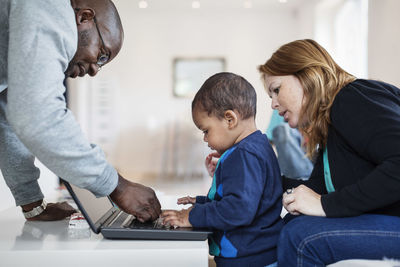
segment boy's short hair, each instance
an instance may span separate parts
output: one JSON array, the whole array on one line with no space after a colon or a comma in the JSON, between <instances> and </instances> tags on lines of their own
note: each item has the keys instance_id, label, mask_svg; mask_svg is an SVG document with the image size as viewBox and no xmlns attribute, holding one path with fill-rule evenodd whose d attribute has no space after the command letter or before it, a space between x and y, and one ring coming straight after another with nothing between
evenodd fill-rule
<instances>
[{"instance_id":1,"label":"boy's short hair","mask_svg":"<svg viewBox=\"0 0 400 267\"><path fill-rule=\"evenodd\" d=\"M208 115L213 115L223 119L225 110L233 110L238 112L242 119L254 118L256 114L256 105L257 99L255 90L251 84L247 80L240 76L233 73L226 72L222 72L214 75L207 79L196 94L192 102L192 113L196 107L208 112Z\"/></svg>"}]
</instances>

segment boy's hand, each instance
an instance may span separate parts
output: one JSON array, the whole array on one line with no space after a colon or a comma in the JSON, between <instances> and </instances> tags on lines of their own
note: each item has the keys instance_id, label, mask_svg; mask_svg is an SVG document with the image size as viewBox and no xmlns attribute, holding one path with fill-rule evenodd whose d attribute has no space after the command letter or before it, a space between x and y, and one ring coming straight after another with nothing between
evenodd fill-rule
<instances>
[{"instance_id":1,"label":"boy's hand","mask_svg":"<svg viewBox=\"0 0 400 267\"><path fill-rule=\"evenodd\" d=\"M194 197L187 196L185 197L180 198L177 200L177 204L195 204L196 202L196 198Z\"/></svg>"},{"instance_id":2,"label":"boy's hand","mask_svg":"<svg viewBox=\"0 0 400 267\"><path fill-rule=\"evenodd\" d=\"M189 214L190 210L194 207L192 207L188 209L183 209L179 211L175 210L166 210L162 212L161 216L163 219L163 224L166 225L168 224L175 227L192 227L192 226L189 221Z\"/></svg>"},{"instance_id":3,"label":"boy's hand","mask_svg":"<svg viewBox=\"0 0 400 267\"><path fill-rule=\"evenodd\" d=\"M205 165L208 172L211 177L215 176L214 175L214 174L218 160L219 159L221 155L217 152L213 152L208 155L205 160Z\"/></svg>"}]
</instances>

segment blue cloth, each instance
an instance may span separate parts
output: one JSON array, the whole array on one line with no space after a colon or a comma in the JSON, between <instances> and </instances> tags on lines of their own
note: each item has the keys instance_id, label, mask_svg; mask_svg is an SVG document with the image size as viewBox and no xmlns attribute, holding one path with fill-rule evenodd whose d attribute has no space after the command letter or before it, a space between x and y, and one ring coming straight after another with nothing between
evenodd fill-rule
<instances>
[{"instance_id":1,"label":"blue cloth","mask_svg":"<svg viewBox=\"0 0 400 267\"><path fill-rule=\"evenodd\" d=\"M221 157L215 172L213 184L207 197L201 196L196 198L196 203L189 215L189 221L195 227L204 227L213 229L213 236L209 239L210 245L210 250L219 266L235 266L236 263L241 264L251 261L254 266L266 266L276 261L276 245L283 222L280 217L282 206L281 200L282 189L279 166L274 152L265 134L256 131L239 142L225 152Z\"/></svg>"},{"instance_id":2,"label":"blue cloth","mask_svg":"<svg viewBox=\"0 0 400 267\"><path fill-rule=\"evenodd\" d=\"M282 175L288 178L294 179L298 179L307 180L312 172L313 166L312 162L307 158L301 146L302 144L302 137L299 131L290 127L287 123L283 123L278 125L273 129L272 134L273 136L272 141L276 148L278 155L278 161L281 171Z\"/></svg>"},{"instance_id":3,"label":"blue cloth","mask_svg":"<svg viewBox=\"0 0 400 267\"><path fill-rule=\"evenodd\" d=\"M400 260L400 218L395 216L365 214L357 217L335 218L331 218L308 216L298 216L286 224L281 233L278 245L278 266L300 266L304 267L313 266L325 266L341 260L352 259L370 259L381 260L385 257Z\"/></svg>"},{"instance_id":4,"label":"blue cloth","mask_svg":"<svg viewBox=\"0 0 400 267\"><path fill-rule=\"evenodd\" d=\"M275 128L277 126L283 123L285 123L284 118L281 116L279 114L277 110L273 110L273 112L271 116L269 124L267 129L266 132L268 139L272 141L273 139L273 131Z\"/></svg>"}]
</instances>

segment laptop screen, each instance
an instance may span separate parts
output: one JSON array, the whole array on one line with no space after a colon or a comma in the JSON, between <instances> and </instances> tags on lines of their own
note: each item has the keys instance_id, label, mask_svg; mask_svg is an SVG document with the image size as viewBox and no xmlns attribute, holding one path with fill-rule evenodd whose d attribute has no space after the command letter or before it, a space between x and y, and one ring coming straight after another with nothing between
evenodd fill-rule
<instances>
[{"instance_id":1,"label":"laptop screen","mask_svg":"<svg viewBox=\"0 0 400 267\"><path fill-rule=\"evenodd\" d=\"M79 200L82 206L86 212L92 222L95 223L113 207L113 206L110 201L107 197L103 197L97 198L89 191L85 189L82 189L78 187L71 184L68 185L71 186L71 187L76 196Z\"/></svg>"}]
</instances>

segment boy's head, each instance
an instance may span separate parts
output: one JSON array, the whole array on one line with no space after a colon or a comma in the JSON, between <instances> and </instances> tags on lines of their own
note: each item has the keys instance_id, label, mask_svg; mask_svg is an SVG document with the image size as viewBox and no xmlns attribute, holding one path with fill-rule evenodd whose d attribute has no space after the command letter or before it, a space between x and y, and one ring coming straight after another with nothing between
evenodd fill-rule
<instances>
[{"instance_id":1,"label":"boy's head","mask_svg":"<svg viewBox=\"0 0 400 267\"><path fill-rule=\"evenodd\" d=\"M256 92L252 85L241 76L232 73L223 72L214 75L207 79L195 96L192 105L192 114L193 120L196 125L204 134L204 140L212 149L217 150L220 154L245 137L246 133L255 129L256 101Z\"/></svg>"},{"instance_id":2,"label":"boy's head","mask_svg":"<svg viewBox=\"0 0 400 267\"><path fill-rule=\"evenodd\" d=\"M196 94L192 103L192 113L196 108L205 111L210 115L213 115L219 118L223 118L225 110L235 110L241 117L241 119L247 119L256 115L256 93L252 85L242 77L232 73L222 72L214 75L207 79Z\"/></svg>"}]
</instances>

